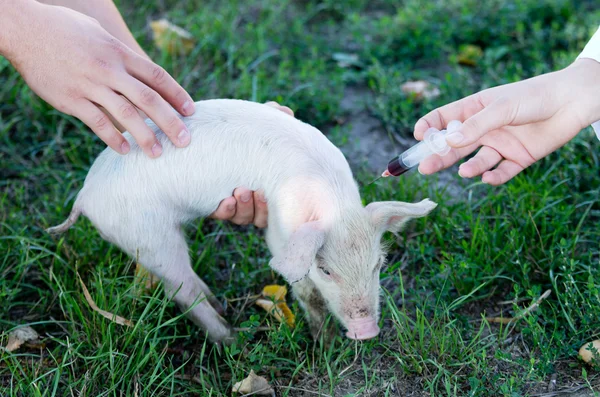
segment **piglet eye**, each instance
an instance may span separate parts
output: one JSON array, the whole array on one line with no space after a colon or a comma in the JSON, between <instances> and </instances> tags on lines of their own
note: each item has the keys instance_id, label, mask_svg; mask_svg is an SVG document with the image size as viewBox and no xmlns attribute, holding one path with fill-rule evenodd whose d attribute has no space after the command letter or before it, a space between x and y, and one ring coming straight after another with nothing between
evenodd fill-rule
<instances>
[{"instance_id":1,"label":"piglet eye","mask_svg":"<svg viewBox=\"0 0 600 397\"><path fill-rule=\"evenodd\" d=\"M330 276L331 274L327 269L323 267L319 267L319 268L325 275Z\"/></svg>"}]
</instances>

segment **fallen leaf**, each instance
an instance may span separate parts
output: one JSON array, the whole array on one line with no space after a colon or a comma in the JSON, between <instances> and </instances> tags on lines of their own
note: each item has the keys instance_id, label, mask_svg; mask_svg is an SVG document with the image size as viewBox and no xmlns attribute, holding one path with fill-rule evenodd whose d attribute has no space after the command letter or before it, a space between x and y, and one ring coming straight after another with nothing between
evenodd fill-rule
<instances>
[{"instance_id":1,"label":"fallen leaf","mask_svg":"<svg viewBox=\"0 0 600 397\"><path fill-rule=\"evenodd\" d=\"M276 318L280 322L286 322L292 329L295 325L295 316L285 302L285 297L287 293L287 289L285 286L275 285L268 285L263 288L262 296L269 299L257 299L256 304L261 307Z\"/></svg>"},{"instance_id":2,"label":"fallen leaf","mask_svg":"<svg viewBox=\"0 0 600 397\"><path fill-rule=\"evenodd\" d=\"M462 65L471 66L476 66L478 62L483 55L483 52L480 46L472 45L470 44L460 45L456 58L457 62Z\"/></svg>"},{"instance_id":3,"label":"fallen leaf","mask_svg":"<svg viewBox=\"0 0 600 397\"><path fill-rule=\"evenodd\" d=\"M195 41L192 35L187 31L171 23L165 19L155 20L149 23L153 33L155 45L160 49L170 54L186 55L195 47Z\"/></svg>"},{"instance_id":4,"label":"fallen leaf","mask_svg":"<svg viewBox=\"0 0 600 397\"><path fill-rule=\"evenodd\" d=\"M275 285L268 285L263 288L262 295L267 298L272 298L277 302L284 300L287 293L287 289L285 286Z\"/></svg>"},{"instance_id":5,"label":"fallen leaf","mask_svg":"<svg viewBox=\"0 0 600 397\"><path fill-rule=\"evenodd\" d=\"M84 293L85 298L87 302L93 310L97 312L104 317L120 325L133 326L133 322L120 316L116 315L104 310L100 309L93 300L87 288L77 272L77 277L78 277Z\"/></svg>"},{"instance_id":6,"label":"fallen leaf","mask_svg":"<svg viewBox=\"0 0 600 397\"><path fill-rule=\"evenodd\" d=\"M264 299L258 299L255 303L266 311L270 314L274 316L278 321L283 322L284 320L284 314L282 310L277 306L277 304L270 300Z\"/></svg>"},{"instance_id":7,"label":"fallen leaf","mask_svg":"<svg viewBox=\"0 0 600 397\"><path fill-rule=\"evenodd\" d=\"M24 326L16 329L9 333L8 341L5 350L9 352L12 352L16 350L22 345L27 342L36 341L39 337L38 333L32 328L28 326Z\"/></svg>"},{"instance_id":8,"label":"fallen leaf","mask_svg":"<svg viewBox=\"0 0 600 397\"><path fill-rule=\"evenodd\" d=\"M587 343L581 347L579 351L579 355L585 363L600 364L598 361L598 356L600 353L600 340L596 340ZM590 343L592 346L591 350L589 349ZM594 349L596 354L594 356Z\"/></svg>"},{"instance_id":9,"label":"fallen leaf","mask_svg":"<svg viewBox=\"0 0 600 397\"><path fill-rule=\"evenodd\" d=\"M295 324L295 316L285 302L281 302L276 305L280 309L287 324L290 328L294 328Z\"/></svg>"},{"instance_id":10,"label":"fallen leaf","mask_svg":"<svg viewBox=\"0 0 600 397\"><path fill-rule=\"evenodd\" d=\"M427 81L417 80L419 81L409 81L405 83L401 86L402 91L406 94L411 95L416 99L434 99L440 96L440 91L437 87L433 86Z\"/></svg>"},{"instance_id":11,"label":"fallen leaf","mask_svg":"<svg viewBox=\"0 0 600 397\"><path fill-rule=\"evenodd\" d=\"M155 289L159 281L159 279L138 263L136 263L136 267L135 272L136 283L142 286L147 291L151 291Z\"/></svg>"},{"instance_id":12,"label":"fallen leaf","mask_svg":"<svg viewBox=\"0 0 600 397\"><path fill-rule=\"evenodd\" d=\"M235 384L232 389L233 392L243 394L264 395L268 395L275 396L275 392L268 382L264 377L256 375L256 374L252 369L249 375L243 380Z\"/></svg>"}]
</instances>

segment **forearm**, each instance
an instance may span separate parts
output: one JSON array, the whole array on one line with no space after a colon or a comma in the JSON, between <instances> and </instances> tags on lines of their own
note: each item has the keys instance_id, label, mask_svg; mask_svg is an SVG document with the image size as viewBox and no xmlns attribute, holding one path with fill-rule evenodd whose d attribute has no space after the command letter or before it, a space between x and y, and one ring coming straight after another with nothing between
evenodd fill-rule
<instances>
[{"instance_id":1,"label":"forearm","mask_svg":"<svg viewBox=\"0 0 600 397\"><path fill-rule=\"evenodd\" d=\"M142 56L149 59L148 55L144 52L135 39L126 24L117 8L112 0L37 0L40 2L50 5L54 5L63 6L85 14L97 20L103 28L130 48Z\"/></svg>"},{"instance_id":2,"label":"forearm","mask_svg":"<svg viewBox=\"0 0 600 397\"><path fill-rule=\"evenodd\" d=\"M0 6L2 10L0 13L0 54L10 60L12 59L12 55L18 46L18 43L21 39L23 28L26 24L23 19L30 13L29 7L35 6L35 1L31 0L13 1L9 0L7 1L0 1Z\"/></svg>"},{"instance_id":3,"label":"forearm","mask_svg":"<svg viewBox=\"0 0 600 397\"><path fill-rule=\"evenodd\" d=\"M600 27L592 37L578 57L574 65L581 64L585 64L588 69L596 69L596 74L591 76L591 77L588 81L589 87L592 87L588 96L588 101L592 102L590 104L592 116L592 127L600 140L600 101L598 101L598 95L600 95Z\"/></svg>"}]
</instances>

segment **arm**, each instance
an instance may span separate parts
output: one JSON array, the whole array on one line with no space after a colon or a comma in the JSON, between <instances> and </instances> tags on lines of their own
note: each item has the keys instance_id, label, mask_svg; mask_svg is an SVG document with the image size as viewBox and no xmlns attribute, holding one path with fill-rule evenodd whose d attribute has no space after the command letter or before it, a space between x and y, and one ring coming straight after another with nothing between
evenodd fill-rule
<instances>
[{"instance_id":1,"label":"arm","mask_svg":"<svg viewBox=\"0 0 600 397\"><path fill-rule=\"evenodd\" d=\"M490 88L434 110L419 120L415 126L414 134L417 139L423 139L424 132L431 127L442 129L453 119L464 122L461 129L448 135L447 140L452 149L445 157L434 155L421 162L418 170L424 174L431 174L446 168L479 149L476 155L459 167L459 175L467 179L481 175L483 182L495 185L503 184L531 165L564 145L576 136L580 130L600 119L600 61L600 34L596 33L582 54L573 64L562 70L514 83Z\"/></svg>"},{"instance_id":2,"label":"arm","mask_svg":"<svg viewBox=\"0 0 600 397\"><path fill-rule=\"evenodd\" d=\"M577 59L590 59L600 62L600 27L590 40L586 46ZM600 120L599 120L591 124L597 136L600 140Z\"/></svg>"},{"instance_id":3,"label":"arm","mask_svg":"<svg viewBox=\"0 0 600 397\"><path fill-rule=\"evenodd\" d=\"M140 55L148 59L150 59L135 39L126 24L117 8L112 0L38 0L39 2L51 5L57 5L69 8L96 19L105 30Z\"/></svg>"}]
</instances>

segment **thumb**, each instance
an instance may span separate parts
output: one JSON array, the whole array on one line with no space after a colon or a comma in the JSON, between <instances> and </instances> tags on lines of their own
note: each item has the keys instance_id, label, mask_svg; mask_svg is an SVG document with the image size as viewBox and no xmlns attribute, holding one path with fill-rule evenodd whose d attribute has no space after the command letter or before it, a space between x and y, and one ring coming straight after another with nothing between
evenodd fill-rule
<instances>
[{"instance_id":1,"label":"thumb","mask_svg":"<svg viewBox=\"0 0 600 397\"><path fill-rule=\"evenodd\" d=\"M508 98L499 98L466 120L457 131L447 134L446 139L450 147L461 148L472 144L476 142L483 136L489 132L508 125L513 121L515 112L513 104Z\"/></svg>"}]
</instances>

